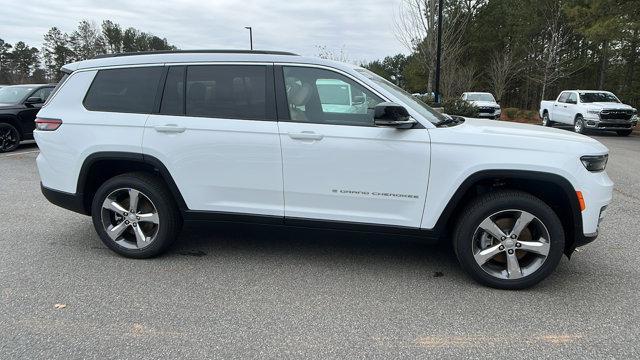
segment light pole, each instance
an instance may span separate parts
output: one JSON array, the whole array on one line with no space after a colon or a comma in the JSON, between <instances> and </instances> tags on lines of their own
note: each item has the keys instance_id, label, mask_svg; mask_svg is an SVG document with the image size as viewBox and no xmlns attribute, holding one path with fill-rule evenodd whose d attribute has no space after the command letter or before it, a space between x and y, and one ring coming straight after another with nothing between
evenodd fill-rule
<instances>
[{"instance_id":1,"label":"light pole","mask_svg":"<svg viewBox=\"0 0 640 360\"><path fill-rule=\"evenodd\" d=\"M442 20L443 4L443 0L439 0L438 11L438 22L437 45L436 67L435 72L435 101L438 107L441 106L440 81L441 64L442 46Z\"/></svg>"},{"instance_id":2,"label":"light pole","mask_svg":"<svg viewBox=\"0 0 640 360\"><path fill-rule=\"evenodd\" d=\"M245 27L245 29L248 29L250 34L250 49L253 50L252 32L252 27L248 26L249 27Z\"/></svg>"}]
</instances>

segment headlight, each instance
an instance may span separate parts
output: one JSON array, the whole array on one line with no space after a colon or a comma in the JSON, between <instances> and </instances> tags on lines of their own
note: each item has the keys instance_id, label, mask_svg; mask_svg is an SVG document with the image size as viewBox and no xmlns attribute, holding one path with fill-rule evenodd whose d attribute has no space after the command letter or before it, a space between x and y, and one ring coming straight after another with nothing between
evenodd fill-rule
<instances>
[{"instance_id":1,"label":"headlight","mask_svg":"<svg viewBox=\"0 0 640 360\"><path fill-rule=\"evenodd\" d=\"M608 160L608 154L603 155L598 155L590 156L592 155L582 156L580 159L583 164L588 171L593 172L599 172L604 171Z\"/></svg>"},{"instance_id":2,"label":"headlight","mask_svg":"<svg viewBox=\"0 0 640 360\"><path fill-rule=\"evenodd\" d=\"M600 114L600 110L587 110L587 112L591 114L595 114L599 115Z\"/></svg>"}]
</instances>

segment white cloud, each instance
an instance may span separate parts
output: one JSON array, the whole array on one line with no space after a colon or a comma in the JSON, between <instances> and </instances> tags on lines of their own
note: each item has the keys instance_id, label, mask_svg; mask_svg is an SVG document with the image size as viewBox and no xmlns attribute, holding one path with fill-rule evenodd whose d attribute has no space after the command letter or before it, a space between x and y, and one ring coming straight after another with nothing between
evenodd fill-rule
<instances>
[{"instance_id":1,"label":"white cloud","mask_svg":"<svg viewBox=\"0 0 640 360\"><path fill-rule=\"evenodd\" d=\"M108 18L126 28L130 26L166 38L181 49L248 48L248 31L243 28L252 25L254 36L254 48L261 49L293 51L305 55L317 55L316 45L323 45L338 52L342 47L352 61L371 60L406 51L396 39L393 32L393 13L397 10L399 0L298 0L280 1L258 0L235 1L231 0L184 0L164 1L141 0L137 1L115 0L33 0L20 2L16 0L0 0L0 37L11 44L22 40L32 46L41 47L43 34L50 28L55 26L66 32L72 32L80 20L86 19L98 23Z\"/></svg>"}]
</instances>

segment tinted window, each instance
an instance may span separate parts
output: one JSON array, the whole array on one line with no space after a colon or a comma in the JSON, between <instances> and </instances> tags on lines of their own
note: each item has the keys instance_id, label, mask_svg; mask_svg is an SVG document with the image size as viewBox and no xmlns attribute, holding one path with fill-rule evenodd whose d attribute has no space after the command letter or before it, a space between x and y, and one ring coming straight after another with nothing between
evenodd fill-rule
<instances>
[{"instance_id":1,"label":"tinted window","mask_svg":"<svg viewBox=\"0 0 640 360\"><path fill-rule=\"evenodd\" d=\"M187 81L186 114L190 116L203 116L215 118L248 119L267 119L266 88L266 66L222 65L212 65L210 66L189 66L187 70Z\"/></svg>"},{"instance_id":2,"label":"tinted window","mask_svg":"<svg viewBox=\"0 0 640 360\"><path fill-rule=\"evenodd\" d=\"M564 103L568 97L569 93L565 92L564 93L560 93L562 94L560 95L557 101L559 102L563 102Z\"/></svg>"},{"instance_id":3,"label":"tinted window","mask_svg":"<svg viewBox=\"0 0 640 360\"><path fill-rule=\"evenodd\" d=\"M163 67L139 67L133 68L100 70L96 75L84 101L84 105L88 110L99 111L137 113L152 113L157 90L163 69Z\"/></svg>"},{"instance_id":4,"label":"tinted window","mask_svg":"<svg viewBox=\"0 0 640 360\"><path fill-rule=\"evenodd\" d=\"M567 99L568 100L567 102L573 103L577 103L577 97L575 93L570 93Z\"/></svg>"},{"instance_id":5,"label":"tinted window","mask_svg":"<svg viewBox=\"0 0 640 360\"><path fill-rule=\"evenodd\" d=\"M604 92L598 93L580 93L580 98L582 103L604 102L609 102L620 103L619 99L613 94Z\"/></svg>"},{"instance_id":6,"label":"tinted window","mask_svg":"<svg viewBox=\"0 0 640 360\"><path fill-rule=\"evenodd\" d=\"M46 88L42 88L38 90L33 94L29 97L37 97L43 100L43 101L47 100L47 99L53 90L53 88L52 87L48 87Z\"/></svg>"},{"instance_id":7,"label":"tinted window","mask_svg":"<svg viewBox=\"0 0 640 360\"><path fill-rule=\"evenodd\" d=\"M289 113L291 121L321 123L343 125L374 126L373 115L373 107L383 100L348 77L332 71L322 69L302 67L284 67L284 71L287 99L289 107Z\"/></svg>"},{"instance_id":8,"label":"tinted window","mask_svg":"<svg viewBox=\"0 0 640 360\"><path fill-rule=\"evenodd\" d=\"M184 86L185 66L178 66L176 67L171 67L168 72L164 89L160 112L160 113L170 115L180 115L184 114Z\"/></svg>"}]
</instances>

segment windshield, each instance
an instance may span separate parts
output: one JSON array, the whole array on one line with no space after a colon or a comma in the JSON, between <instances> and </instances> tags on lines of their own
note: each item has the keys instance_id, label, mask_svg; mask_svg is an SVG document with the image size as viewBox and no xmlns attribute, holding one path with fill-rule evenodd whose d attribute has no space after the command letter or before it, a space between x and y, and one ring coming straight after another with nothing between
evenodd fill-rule
<instances>
[{"instance_id":1,"label":"windshield","mask_svg":"<svg viewBox=\"0 0 640 360\"><path fill-rule=\"evenodd\" d=\"M495 102L494 98L491 94L487 93L470 93L468 94L467 95L467 100L472 101L482 101Z\"/></svg>"},{"instance_id":2,"label":"windshield","mask_svg":"<svg viewBox=\"0 0 640 360\"><path fill-rule=\"evenodd\" d=\"M589 93L580 93L580 99L582 103L605 102L611 102L620 103L620 100L616 96L611 93L605 92L591 92Z\"/></svg>"},{"instance_id":3,"label":"windshield","mask_svg":"<svg viewBox=\"0 0 640 360\"><path fill-rule=\"evenodd\" d=\"M19 103L24 97L35 89L31 87L19 86L9 86L7 87L0 88L0 103L4 103L13 104Z\"/></svg>"},{"instance_id":4,"label":"windshield","mask_svg":"<svg viewBox=\"0 0 640 360\"><path fill-rule=\"evenodd\" d=\"M444 115L430 107L419 99L413 96L401 88L385 79L370 71L362 68L356 68L355 70L362 74L377 84L397 97L422 116L433 124L438 124L448 120Z\"/></svg>"}]
</instances>

